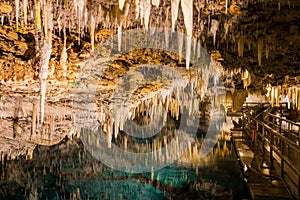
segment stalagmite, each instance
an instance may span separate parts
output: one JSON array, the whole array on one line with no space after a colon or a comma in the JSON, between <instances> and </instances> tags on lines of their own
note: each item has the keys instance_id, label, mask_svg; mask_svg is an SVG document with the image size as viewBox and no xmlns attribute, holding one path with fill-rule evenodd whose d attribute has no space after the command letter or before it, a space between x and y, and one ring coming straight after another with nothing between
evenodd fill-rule
<instances>
[{"instance_id":1,"label":"stalagmite","mask_svg":"<svg viewBox=\"0 0 300 200\"><path fill-rule=\"evenodd\" d=\"M18 28L19 22L18 24L19 20L19 0L15 0L15 4L16 14L16 29L18 32Z\"/></svg>"},{"instance_id":2,"label":"stalagmite","mask_svg":"<svg viewBox=\"0 0 300 200\"><path fill-rule=\"evenodd\" d=\"M125 4L125 0L119 0L119 9L122 10L123 10L124 4Z\"/></svg>"},{"instance_id":3,"label":"stalagmite","mask_svg":"<svg viewBox=\"0 0 300 200\"><path fill-rule=\"evenodd\" d=\"M191 0L187 0L185 1L181 1L181 5L184 17L184 22L186 30L187 37L186 42L186 69L189 69L190 62L191 48L191 44L193 29L193 1Z\"/></svg>"},{"instance_id":4,"label":"stalagmite","mask_svg":"<svg viewBox=\"0 0 300 200\"><path fill-rule=\"evenodd\" d=\"M171 0L171 7L172 23L172 32L176 31L175 30L175 23L178 17L179 4L180 0Z\"/></svg>"},{"instance_id":5,"label":"stalagmite","mask_svg":"<svg viewBox=\"0 0 300 200\"><path fill-rule=\"evenodd\" d=\"M262 62L262 58L263 44L263 40L260 36L258 39L258 65L261 66Z\"/></svg>"}]
</instances>

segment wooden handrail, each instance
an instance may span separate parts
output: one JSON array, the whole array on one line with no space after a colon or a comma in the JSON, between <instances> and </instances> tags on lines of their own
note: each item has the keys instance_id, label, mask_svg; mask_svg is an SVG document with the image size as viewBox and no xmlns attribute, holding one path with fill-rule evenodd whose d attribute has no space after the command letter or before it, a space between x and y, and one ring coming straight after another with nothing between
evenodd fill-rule
<instances>
[{"instance_id":1,"label":"wooden handrail","mask_svg":"<svg viewBox=\"0 0 300 200\"><path fill-rule=\"evenodd\" d=\"M268 115L275 118L280 119L283 121L285 121L289 123L299 127L300 129L300 124L290 120L286 119L283 118L274 114L268 113L266 114Z\"/></svg>"},{"instance_id":2,"label":"wooden handrail","mask_svg":"<svg viewBox=\"0 0 300 200\"><path fill-rule=\"evenodd\" d=\"M273 133L275 136L279 138L285 142L289 145L293 147L297 152L298 153L300 153L300 149L299 146L289 139L279 133L267 124L251 116L249 116L251 120L252 120L263 126Z\"/></svg>"},{"instance_id":3,"label":"wooden handrail","mask_svg":"<svg viewBox=\"0 0 300 200\"><path fill-rule=\"evenodd\" d=\"M256 124L256 128L255 145L261 146L263 151L268 151L270 154L270 165L273 166L273 159L277 160L277 162L281 163L281 177L284 181L284 183L288 185L288 189L296 198L300 197L300 154L300 148L299 143L294 141L283 135L269 125L255 117L250 115L250 113L246 113L249 120L248 123L251 121ZM288 152L291 150L293 153L291 158L291 154L285 152L286 145L288 148ZM287 173L287 169L291 169L291 173ZM276 159L275 154L280 158ZM263 131L259 131L261 126ZM284 144L284 149L282 145L282 144ZM299 177L295 179L294 177Z\"/></svg>"}]
</instances>

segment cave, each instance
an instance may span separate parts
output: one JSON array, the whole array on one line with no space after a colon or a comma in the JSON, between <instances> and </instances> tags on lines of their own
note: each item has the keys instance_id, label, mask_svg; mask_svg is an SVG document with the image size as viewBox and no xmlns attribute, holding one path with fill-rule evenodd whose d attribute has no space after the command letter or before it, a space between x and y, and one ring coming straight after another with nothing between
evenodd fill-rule
<instances>
[{"instance_id":1,"label":"cave","mask_svg":"<svg viewBox=\"0 0 300 200\"><path fill-rule=\"evenodd\" d=\"M257 199L300 199L300 27L300 1L294 0L88 0L0 0L0 153L0 199Z\"/></svg>"}]
</instances>

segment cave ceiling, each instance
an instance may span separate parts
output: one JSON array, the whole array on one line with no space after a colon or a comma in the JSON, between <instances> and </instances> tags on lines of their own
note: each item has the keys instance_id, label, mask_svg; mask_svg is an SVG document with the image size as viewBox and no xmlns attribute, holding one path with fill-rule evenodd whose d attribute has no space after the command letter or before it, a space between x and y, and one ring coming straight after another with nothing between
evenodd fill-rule
<instances>
[{"instance_id":1,"label":"cave ceiling","mask_svg":"<svg viewBox=\"0 0 300 200\"><path fill-rule=\"evenodd\" d=\"M193 25L192 34L210 54L214 50L218 50L222 57L222 65L227 69L240 68L247 69L257 76L262 76L266 74L275 74L280 81L285 75L295 76L300 76L300 33L300 16L299 14L300 2L296 0L285 1L281 0L260 0L234 1L228 0L227 12L225 9L226 1L193 0ZM124 29L135 28L139 26L145 26L145 21L136 15L150 11L149 22L147 26L152 27L171 28L172 24L172 17L171 13L173 0L162 1L152 0L152 6L151 1L135 0L126 0L121 11L120 4L124 1L110 0L66 0L62 1L58 0L52 0L54 32L60 33L64 27L70 30L77 30L89 33L91 16L95 16L96 30L103 28L114 29L121 25ZM182 32L187 32L184 21L184 15L179 2L178 13L178 18L175 24L175 30ZM137 4L142 2L148 2L150 9L139 10L137 14ZM3 1L0 10L2 16L13 16L4 5ZM216 43L213 42L212 26L216 26ZM29 12L33 12L33 1L28 0ZM4 1L14 9L16 1ZM83 20L78 20L78 13L83 16ZM34 23L34 19L31 19L31 23ZM20 1L20 7L23 1Z\"/></svg>"}]
</instances>

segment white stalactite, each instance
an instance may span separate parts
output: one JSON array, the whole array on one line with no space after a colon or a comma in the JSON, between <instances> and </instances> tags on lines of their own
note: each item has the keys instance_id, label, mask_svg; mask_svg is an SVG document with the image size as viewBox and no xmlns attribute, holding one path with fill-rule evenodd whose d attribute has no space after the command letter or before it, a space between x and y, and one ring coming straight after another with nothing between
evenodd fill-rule
<instances>
[{"instance_id":1,"label":"white stalactite","mask_svg":"<svg viewBox=\"0 0 300 200\"><path fill-rule=\"evenodd\" d=\"M178 34L178 47L179 59L179 63L181 63L182 59L183 45L183 34Z\"/></svg>"},{"instance_id":2,"label":"white stalactite","mask_svg":"<svg viewBox=\"0 0 300 200\"><path fill-rule=\"evenodd\" d=\"M24 25L27 26L27 8L28 4L27 0L23 0L23 11L24 21Z\"/></svg>"},{"instance_id":3,"label":"white stalactite","mask_svg":"<svg viewBox=\"0 0 300 200\"><path fill-rule=\"evenodd\" d=\"M190 62L191 46L191 42L193 31L193 0L188 0L184 1L182 0L181 3L181 5L184 17L184 22L186 30L187 37L186 42L186 68L189 69Z\"/></svg>"},{"instance_id":4,"label":"white stalactite","mask_svg":"<svg viewBox=\"0 0 300 200\"><path fill-rule=\"evenodd\" d=\"M218 29L219 25L219 22L218 21L213 19L212 21L211 19L211 29L210 30L213 34L213 43L215 47L216 39L216 33Z\"/></svg>"},{"instance_id":5,"label":"white stalactite","mask_svg":"<svg viewBox=\"0 0 300 200\"><path fill-rule=\"evenodd\" d=\"M15 5L16 9L15 7L16 11L16 29L18 32L18 26L19 22L18 24L19 20L19 0L15 0Z\"/></svg>"},{"instance_id":6,"label":"white stalactite","mask_svg":"<svg viewBox=\"0 0 300 200\"><path fill-rule=\"evenodd\" d=\"M176 31L175 30L175 24L178 17L178 13L180 0L171 0L171 7L172 23L172 32Z\"/></svg>"},{"instance_id":7,"label":"white stalactite","mask_svg":"<svg viewBox=\"0 0 300 200\"><path fill-rule=\"evenodd\" d=\"M66 77L67 75L67 59L68 57L66 45L66 41L67 37L65 33L65 29L64 32L64 42L62 51L60 59L60 66L62 67L63 71L63 77Z\"/></svg>"},{"instance_id":8,"label":"white stalactite","mask_svg":"<svg viewBox=\"0 0 300 200\"><path fill-rule=\"evenodd\" d=\"M168 22L169 14L169 8L167 8L166 13L165 27L164 31L165 35L165 38L166 48L169 48L169 20Z\"/></svg>"},{"instance_id":9,"label":"white stalactite","mask_svg":"<svg viewBox=\"0 0 300 200\"><path fill-rule=\"evenodd\" d=\"M119 9L122 10L123 10L124 4L125 4L125 0L119 0Z\"/></svg>"},{"instance_id":10,"label":"white stalactite","mask_svg":"<svg viewBox=\"0 0 300 200\"><path fill-rule=\"evenodd\" d=\"M140 0L135 0L135 5L134 3L135 9L135 15L136 21L139 17L140 11Z\"/></svg>"},{"instance_id":11,"label":"white stalactite","mask_svg":"<svg viewBox=\"0 0 300 200\"><path fill-rule=\"evenodd\" d=\"M260 38L258 38L258 65L261 66L262 62L262 58L263 44L263 40L260 36Z\"/></svg>"},{"instance_id":12,"label":"white stalactite","mask_svg":"<svg viewBox=\"0 0 300 200\"><path fill-rule=\"evenodd\" d=\"M238 56L243 57L244 47L244 38L245 37L241 36L238 38Z\"/></svg>"},{"instance_id":13,"label":"white stalactite","mask_svg":"<svg viewBox=\"0 0 300 200\"><path fill-rule=\"evenodd\" d=\"M157 7L158 9L160 2L160 0L152 0L152 5Z\"/></svg>"},{"instance_id":14,"label":"white stalactite","mask_svg":"<svg viewBox=\"0 0 300 200\"><path fill-rule=\"evenodd\" d=\"M118 40L118 51L121 52L122 38L122 25L121 25L119 26L118 27L118 34L117 32Z\"/></svg>"},{"instance_id":15,"label":"white stalactite","mask_svg":"<svg viewBox=\"0 0 300 200\"><path fill-rule=\"evenodd\" d=\"M91 49L92 53L94 51L95 41L95 18L93 14L91 15L90 24L90 35L91 45Z\"/></svg>"},{"instance_id":16,"label":"white stalactite","mask_svg":"<svg viewBox=\"0 0 300 200\"><path fill-rule=\"evenodd\" d=\"M43 7L44 13L44 19L45 19L43 24L44 28L44 37L43 37L41 46L40 51L40 63L39 61L40 67L40 73L39 77L40 81L40 91L41 95L40 99L41 123L45 122L44 121L45 104L46 92L46 81L48 74L48 68L52 50L52 32L53 28L52 17L52 9L50 1L46 1Z\"/></svg>"},{"instance_id":17,"label":"white stalactite","mask_svg":"<svg viewBox=\"0 0 300 200\"><path fill-rule=\"evenodd\" d=\"M146 31L148 31L149 23L150 19L151 9L152 6L150 0L142 0L143 2L143 23Z\"/></svg>"},{"instance_id":18,"label":"white stalactite","mask_svg":"<svg viewBox=\"0 0 300 200\"><path fill-rule=\"evenodd\" d=\"M191 55L191 50L192 38L191 36L187 36L187 38L186 43L187 41L186 48L186 69L189 70L190 61Z\"/></svg>"}]
</instances>

